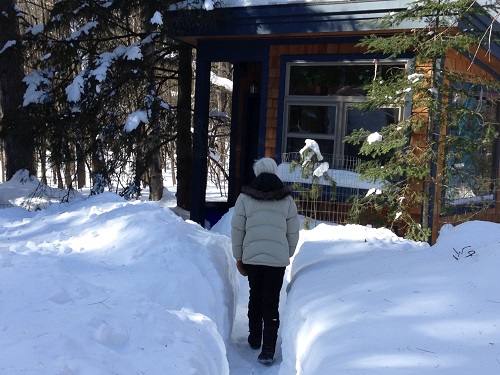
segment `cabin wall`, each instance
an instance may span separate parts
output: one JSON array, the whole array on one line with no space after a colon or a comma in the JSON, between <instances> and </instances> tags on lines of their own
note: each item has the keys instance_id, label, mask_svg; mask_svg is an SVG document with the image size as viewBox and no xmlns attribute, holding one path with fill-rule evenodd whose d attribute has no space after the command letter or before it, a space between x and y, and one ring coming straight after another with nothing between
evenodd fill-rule
<instances>
[{"instance_id":1,"label":"cabin wall","mask_svg":"<svg viewBox=\"0 0 500 375\"><path fill-rule=\"evenodd\" d=\"M269 67L268 75L269 81L267 96L267 108L265 142L265 156L281 159L281 155L276 155L281 146L277 144L281 138L278 134L278 112L280 96L279 88L282 71L285 67L282 63L282 58L291 55L333 55L362 55L365 51L354 43L337 44L276 44L270 46ZM441 216L441 187L444 158L443 150L439 150L441 156L437 166L437 182L434 194L434 206L431 213L432 221L431 225L432 229L432 243L436 240L439 229L445 223L457 224L472 219L500 222L500 191L497 192L495 207L486 211L450 216ZM446 58L445 62L447 68L462 72L473 77L485 77L492 78L486 72L459 53L451 52ZM427 136L425 128L419 133L414 133L410 141L413 146L425 147ZM415 205L412 214L415 220L420 221L428 218L428 213L425 208L419 205ZM412 108L414 112L426 117L427 109ZM423 188L423 184L419 182L414 182L419 188ZM446 136L446 129L442 129L441 137ZM405 232L403 227L400 232ZM500 169L497 174L500 175Z\"/></svg>"}]
</instances>

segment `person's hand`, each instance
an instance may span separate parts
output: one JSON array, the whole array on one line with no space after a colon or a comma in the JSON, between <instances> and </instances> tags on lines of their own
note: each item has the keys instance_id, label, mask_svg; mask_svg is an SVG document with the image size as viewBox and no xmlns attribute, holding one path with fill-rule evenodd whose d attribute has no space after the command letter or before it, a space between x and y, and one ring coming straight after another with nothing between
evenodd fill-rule
<instances>
[{"instance_id":1,"label":"person's hand","mask_svg":"<svg viewBox=\"0 0 500 375\"><path fill-rule=\"evenodd\" d=\"M237 268L239 272L242 276L246 277L248 274L244 267L244 265L241 260L237 260L236 263Z\"/></svg>"}]
</instances>

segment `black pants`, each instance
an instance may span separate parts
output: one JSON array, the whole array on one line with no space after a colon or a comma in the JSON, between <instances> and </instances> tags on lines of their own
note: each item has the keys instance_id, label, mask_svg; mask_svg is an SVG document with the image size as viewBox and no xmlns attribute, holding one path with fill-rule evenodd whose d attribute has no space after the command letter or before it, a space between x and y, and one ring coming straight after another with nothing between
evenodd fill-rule
<instances>
[{"instance_id":1,"label":"black pants","mask_svg":"<svg viewBox=\"0 0 500 375\"><path fill-rule=\"evenodd\" d=\"M279 327L279 305L280 293L283 282L285 267L275 267L260 265L251 265L245 264L245 269L247 270L250 290L249 293L248 316L250 324L256 324L264 322L264 327Z\"/></svg>"}]
</instances>

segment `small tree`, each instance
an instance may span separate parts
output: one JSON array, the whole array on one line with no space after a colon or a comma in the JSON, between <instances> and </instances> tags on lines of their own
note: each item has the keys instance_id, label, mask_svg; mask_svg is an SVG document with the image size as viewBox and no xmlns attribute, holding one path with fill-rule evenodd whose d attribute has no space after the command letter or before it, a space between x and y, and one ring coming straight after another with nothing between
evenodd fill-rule
<instances>
[{"instance_id":1,"label":"small tree","mask_svg":"<svg viewBox=\"0 0 500 375\"><path fill-rule=\"evenodd\" d=\"M328 173L329 167L329 163L324 160L317 142L306 138L304 147L299 151L300 157L300 162L292 161L290 167L290 172L294 172L299 167L302 179L310 182L306 188L303 183L295 182L292 187L299 195L300 201L312 202L310 210L306 207L304 212L310 211L311 215L316 217L318 212L318 206L323 194L323 186L327 183L331 186L330 197L331 200L335 199L336 182ZM305 227L309 229L311 217L306 217ZM299 203L299 210L301 209Z\"/></svg>"},{"instance_id":2,"label":"small tree","mask_svg":"<svg viewBox=\"0 0 500 375\"><path fill-rule=\"evenodd\" d=\"M368 141L369 132L362 129L355 131L345 140L354 144L362 144L361 154L371 156L371 159L361 164L360 171L365 178L387 181L380 194L372 194L360 199L360 207L374 211L388 210L387 223L390 227L397 222L405 228L407 238L428 241L431 233L429 218L434 203L433 189L440 183L439 189L445 188L457 164L450 161L450 156L459 149L463 154L472 155L477 153L478 147L490 148L498 134L495 123L486 118L478 106L466 106L457 104L482 94L481 100L486 100L486 93L498 90L498 82L479 77L471 72L461 72L446 64L446 56L452 52L465 54L472 62L481 46L488 50L487 42L495 38L495 31L485 34L471 26L463 28L459 26L478 16L488 17L489 13L470 0L420 0L409 4L407 9L387 16L378 21L378 26L385 30L397 27L406 21L417 21L424 23L424 27L396 33L390 36L374 35L364 38L360 44L370 53L386 58L395 58L410 52L414 53L414 64L409 71L402 70L384 82L374 77L372 84L367 87L369 100L361 106L366 110L384 107L411 107L411 115L401 121L384 127L375 141ZM460 128L460 123L472 119L480 124L481 131L470 137L453 136L453 131ZM487 7L498 15L498 3ZM474 165L471 170L479 168L478 161L470 160ZM442 175L438 177L436 170L442 171ZM422 212L416 210L420 205Z\"/></svg>"}]
</instances>

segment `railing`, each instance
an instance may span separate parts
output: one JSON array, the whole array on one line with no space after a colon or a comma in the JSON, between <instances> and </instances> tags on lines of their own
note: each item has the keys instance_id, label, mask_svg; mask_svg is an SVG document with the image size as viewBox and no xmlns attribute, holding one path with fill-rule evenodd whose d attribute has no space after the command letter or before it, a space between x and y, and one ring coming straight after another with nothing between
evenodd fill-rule
<instances>
[{"instance_id":1,"label":"railing","mask_svg":"<svg viewBox=\"0 0 500 375\"><path fill-rule=\"evenodd\" d=\"M300 165L300 154L296 152L283 154L282 163L279 167L279 177L288 185L292 187L294 199L300 214L306 217L308 221L312 220L336 223L346 223L350 206L349 199L354 196L365 193L371 188L377 186L361 179L355 168L360 164L360 159L351 156L323 155L323 160L329 163L330 168L326 173L332 178L333 184L329 179L319 178L314 181L312 177L304 178Z\"/></svg>"}]
</instances>

